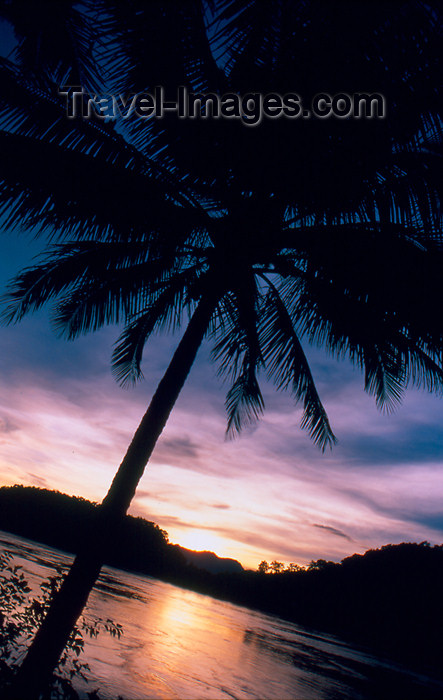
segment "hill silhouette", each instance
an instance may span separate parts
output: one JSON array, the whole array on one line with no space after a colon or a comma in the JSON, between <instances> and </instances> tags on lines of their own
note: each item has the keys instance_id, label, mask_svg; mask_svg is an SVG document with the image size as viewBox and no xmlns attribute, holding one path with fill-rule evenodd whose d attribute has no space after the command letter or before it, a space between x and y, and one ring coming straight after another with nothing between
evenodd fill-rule
<instances>
[{"instance_id":1,"label":"hill silhouette","mask_svg":"<svg viewBox=\"0 0 443 700\"><path fill-rule=\"evenodd\" d=\"M210 551L197 551L184 548L179 545L172 545L170 546L178 548L181 555L185 558L186 562L193 565L197 568L216 574L221 573L238 573L244 571L243 567L239 561L229 558L223 558Z\"/></svg>"},{"instance_id":2,"label":"hill silhouette","mask_svg":"<svg viewBox=\"0 0 443 700\"><path fill-rule=\"evenodd\" d=\"M443 653L443 597L441 593L443 578L443 545L432 546L427 542L389 545L345 558L339 563L317 560L306 569L276 573L262 573L245 570L234 560L224 560L209 552L195 552L168 543L167 533L152 522L126 515L123 527L110 552L106 563L116 567L143 573L219 598L277 615L312 628L332 633L375 652L406 664L411 668L443 677L441 661ZM8 531L74 553L81 538L87 537L96 505L84 499L32 487L0 487L0 529Z\"/></svg>"}]
</instances>

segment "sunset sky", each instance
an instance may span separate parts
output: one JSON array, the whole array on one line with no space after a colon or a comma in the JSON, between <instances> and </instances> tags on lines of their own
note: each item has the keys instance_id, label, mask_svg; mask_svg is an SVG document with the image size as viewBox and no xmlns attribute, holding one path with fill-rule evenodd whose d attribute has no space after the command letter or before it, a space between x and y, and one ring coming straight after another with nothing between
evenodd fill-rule
<instances>
[{"instance_id":1,"label":"sunset sky","mask_svg":"<svg viewBox=\"0 0 443 700\"><path fill-rule=\"evenodd\" d=\"M340 443L323 455L299 427L300 412L289 396L264 385L266 412L262 421L235 440L225 440L225 389L210 361L209 348L204 346L139 486L130 513L151 519L167 530L171 541L195 549L210 549L220 555L237 558L247 567L255 568L261 559L303 563L319 558L338 560L349 554L391 542L430 540L433 544L442 542L443 445L442 406L440 398L412 389L395 415L382 415L362 389L362 376L347 363L332 360L316 349L309 350L317 383ZM134 389L120 389L110 373L110 355L119 330L113 327L70 343L56 337L51 328L47 309L15 326L0 328L0 484L8 485L17 483L45 487L99 501L103 496L177 342L177 337L156 336L146 348L144 366L145 380ZM0 238L0 281L3 290L8 277L37 254L43 243L22 235L3 232Z\"/></svg>"},{"instance_id":2,"label":"sunset sky","mask_svg":"<svg viewBox=\"0 0 443 700\"><path fill-rule=\"evenodd\" d=\"M263 558L304 564L316 558L336 559L388 543L425 540L441 544L443 529L443 414L441 398L410 389L400 409L394 415L385 415L376 410L374 399L363 392L363 377L347 363L335 361L314 348L307 348L317 385L339 442L333 450L323 454L299 427L301 411L287 394L278 394L264 383L266 410L263 420L234 440L226 440L224 400L227 389L216 376L208 345L203 346L189 379L143 477L130 512L148 518L167 530L171 541L195 549L210 549L222 556L238 558L245 566L255 568ZM177 336L155 336L145 350L144 379L135 389L120 389L110 373L110 355L119 330L113 327L70 343L56 337L51 328L47 309L13 327L0 327L0 485L22 484L48 488L98 501L104 496L122 456L177 343ZM0 236L0 287L41 249L44 244L17 232L1 231ZM7 54L12 47L10 31L0 22L0 53Z\"/></svg>"}]
</instances>

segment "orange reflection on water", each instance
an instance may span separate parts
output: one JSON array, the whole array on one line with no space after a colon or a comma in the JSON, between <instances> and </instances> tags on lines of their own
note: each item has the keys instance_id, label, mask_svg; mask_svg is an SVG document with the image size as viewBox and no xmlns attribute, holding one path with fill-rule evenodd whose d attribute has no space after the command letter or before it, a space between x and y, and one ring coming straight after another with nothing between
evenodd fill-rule
<instances>
[{"instance_id":1,"label":"orange reflection on water","mask_svg":"<svg viewBox=\"0 0 443 700\"><path fill-rule=\"evenodd\" d=\"M123 625L124 634L117 644L120 664L115 665L115 641L103 636L88 643L87 657L94 667L95 677L100 666L107 686L114 685L121 691L123 677L131 677L131 686L146 689L145 697L162 699L196 697L196 687L201 688L201 698L220 698L220 684L223 684L225 673L222 668L235 668L245 650L243 625L233 617L226 618L226 603L152 579L146 581L146 585L141 589L137 587L138 580L133 575L119 572L119 578L125 581L125 598L124 602L109 589L117 582L112 578L108 579L106 592L94 591L88 607L98 615L104 617L103 613ZM114 665L110 668L110 655L114 656ZM132 697L128 688L125 700Z\"/></svg>"},{"instance_id":2,"label":"orange reflection on water","mask_svg":"<svg viewBox=\"0 0 443 700\"><path fill-rule=\"evenodd\" d=\"M166 697L171 697L171 691L179 697L183 692L183 684L189 685L189 691L195 693L195 684L197 679L203 684L206 698L211 688L201 679L214 680L214 691L219 685L219 679L214 676L212 669L217 668L217 660L223 659L223 664L233 667L238 663L243 641L243 631L239 626L230 624L218 609L222 604L210 598L170 586L167 594L151 601L146 610L141 641L144 647L144 667L146 671L161 662L162 671L155 673L157 679L167 684L168 692ZM152 673L148 671L146 679L146 688L152 691ZM175 687L174 678L180 678L180 684Z\"/></svg>"}]
</instances>

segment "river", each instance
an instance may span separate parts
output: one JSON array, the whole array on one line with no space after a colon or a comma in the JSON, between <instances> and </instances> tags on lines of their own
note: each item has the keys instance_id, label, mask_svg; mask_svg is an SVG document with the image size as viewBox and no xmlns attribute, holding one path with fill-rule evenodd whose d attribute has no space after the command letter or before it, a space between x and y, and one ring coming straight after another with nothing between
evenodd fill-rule
<instances>
[{"instance_id":1,"label":"river","mask_svg":"<svg viewBox=\"0 0 443 700\"><path fill-rule=\"evenodd\" d=\"M227 699L364 700L443 698L443 684L355 648L332 636L312 631L279 618L199 594L144 576L104 567L97 588L92 592L88 606L88 616L114 619L124 627L124 634L119 640L104 633L86 643L82 660L87 661L91 669L89 690L99 688L100 697L110 700L120 696L126 700L170 699L219 700ZM72 559L70 555L0 531L0 549L12 551L17 563L22 565L33 589L37 590L41 580L51 574L56 566L66 567ZM78 681L77 688L84 699L86 685Z\"/></svg>"}]
</instances>

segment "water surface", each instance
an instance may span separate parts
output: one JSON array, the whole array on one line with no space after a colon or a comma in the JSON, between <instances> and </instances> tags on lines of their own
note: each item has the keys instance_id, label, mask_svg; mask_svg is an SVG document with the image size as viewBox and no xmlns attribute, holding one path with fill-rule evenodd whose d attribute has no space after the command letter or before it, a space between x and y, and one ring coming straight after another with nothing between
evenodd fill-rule
<instances>
[{"instance_id":1,"label":"water surface","mask_svg":"<svg viewBox=\"0 0 443 700\"><path fill-rule=\"evenodd\" d=\"M109 618L123 625L124 635L119 641L103 633L95 640L87 640L83 660L89 663L91 670L90 688L100 688L100 696L109 700L122 696L124 700L171 699L216 700L231 699L320 700L373 700L443 698L443 684L357 649L332 636L314 632L279 618L199 594L144 576L104 567L97 589L91 594L87 616ZM34 588L58 566L67 566L72 559L70 555L6 533L0 533L0 548L12 551L25 570ZM77 687L85 698L85 686L80 683Z\"/></svg>"}]
</instances>

